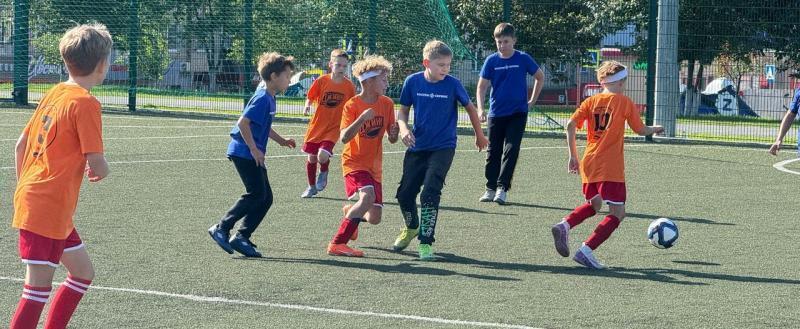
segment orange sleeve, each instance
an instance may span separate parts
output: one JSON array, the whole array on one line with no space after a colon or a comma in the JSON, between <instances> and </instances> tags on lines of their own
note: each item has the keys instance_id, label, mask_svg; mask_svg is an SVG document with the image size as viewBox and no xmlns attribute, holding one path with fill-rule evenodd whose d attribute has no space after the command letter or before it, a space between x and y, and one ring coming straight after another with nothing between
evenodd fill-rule
<instances>
[{"instance_id":1,"label":"orange sleeve","mask_svg":"<svg viewBox=\"0 0 800 329\"><path fill-rule=\"evenodd\" d=\"M96 100L86 101L80 100L73 105L77 107L75 113L76 116L74 121L79 140L81 151L82 154L93 153L103 153L102 128L101 111L100 104Z\"/></svg>"},{"instance_id":2,"label":"orange sleeve","mask_svg":"<svg viewBox=\"0 0 800 329\"><path fill-rule=\"evenodd\" d=\"M324 83L322 81L324 76L321 76L321 77L317 79L313 82L309 88L307 95L307 99L311 100L314 103L318 103L320 95L320 90L322 89L321 85Z\"/></svg>"},{"instance_id":3,"label":"orange sleeve","mask_svg":"<svg viewBox=\"0 0 800 329\"><path fill-rule=\"evenodd\" d=\"M590 97L589 99L584 100L581 104L575 111L572 115L570 119L577 123L577 129L582 129L586 120L589 116L590 112Z\"/></svg>"},{"instance_id":4,"label":"orange sleeve","mask_svg":"<svg viewBox=\"0 0 800 329\"><path fill-rule=\"evenodd\" d=\"M645 126L638 111L636 107L632 102L628 101L627 103L627 107L626 111L627 115L626 120L630 128L635 132L641 131Z\"/></svg>"},{"instance_id":5,"label":"orange sleeve","mask_svg":"<svg viewBox=\"0 0 800 329\"><path fill-rule=\"evenodd\" d=\"M392 99L387 97L386 100L387 115L386 116L387 120L386 121L386 129L387 133L392 126L395 122L396 121L394 108L394 103Z\"/></svg>"},{"instance_id":6,"label":"orange sleeve","mask_svg":"<svg viewBox=\"0 0 800 329\"><path fill-rule=\"evenodd\" d=\"M340 126L340 130L344 130L349 126L356 120L357 116L357 111L356 107L353 102L348 101L345 105L343 109Z\"/></svg>"}]
</instances>

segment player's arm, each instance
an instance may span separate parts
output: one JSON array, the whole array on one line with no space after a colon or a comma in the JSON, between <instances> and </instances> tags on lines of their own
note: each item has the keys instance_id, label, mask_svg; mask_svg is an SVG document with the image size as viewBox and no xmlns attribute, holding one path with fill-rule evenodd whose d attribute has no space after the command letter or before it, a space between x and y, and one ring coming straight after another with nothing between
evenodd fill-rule
<instances>
[{"instance_id":1,"label":"player's arm","mask_svg":"<svg viewBox=\"0 0 800 329\"><path fill-rule=\"evenodd\" d=\"M110 169L107 161L105 158L103 153L95 152L85 154L87 161L88 167L86 171L88 178L90 182L97 182L109 175Z\"/></svg>"},{"instance_id":2,"label":"player's arm","mask_svg":"<svg viewBox=\"0 0 800 329\"><path fill-rule=\"evenodd\" d=\"M280 145L284 147L295 148L296 146L294 139L286 139L284 138L278 133L273 129L270 129L269 138L271 139Z\"/></svg>"},{"instance_id":3,"label":"player's arm","mask_svg":"<svg viewBox=\"0 0 800 329\"><path fill-rule=\"evenodd\" d=\"M309 115L311 112L311 106L312 102L311 99L307 98L306 98L304 106L304 110L303 114L305 115Z\"/></svg>"},{"instance_id":4,"label":"player's arm","mask_svg":"<svg viewBox=\"0 0 800 329\"><path fill-rule=\"evenodd\" d=\"M777 155L778 151L779 151L785 136L794 121L797 114L790 110L787 111L782 120L781 123L778 135L775 141L771 146L768 152L773 155Z\"/></svg>"},{"instance_id":5,"label":"player's arm","mask_svg":"<svg viewBox=\"0 0 800 329\"><path fill-rule=\"evenodd\" d=\"M659 125L654 125L656 126L643 126L642 128L635 130L636 133L642 136L647 136L660 133L664 131L663 127Z\"/></svg>"},{"instance_id":6,"label":"player's arm","mask_svg":"<svg viewBox=\"0 0 800 329\"><path fill-rule=\"evenodd\" d=\"M253 137L252 131L250 128L251 120L244 115L239 118L237 123L241 136L248 148L257 165L257 166L264 167L264 158L265 156L263 152L257 148L257 146Z\"/></svg>"},{"instance_id":7,"label":"player's arm","mask_svg":"<svg viewBox=\"0 0 800 329\"><path fill-rule=\"evenodd\" d=\"M15 148L15 165L16 177L18 181L20 176L24 157L28 141L28 132L23 132L18 139Z\"/></svg>"},{"instance_id":8,"label":"player's arm","mask_svg":"<svg viewBox=\"0 0 800 329\"><path fill-rule=\"evenodd\" d=\"M394 144L399 140L399 131L400 131L398 122L394 122L387 131L387 134L389 143Z\"/></svg>"},{"instance_id":9,"label":"player's arm","mask_svg":"<svg viewBox=\"0 0 800 329\"><path fill-rule=\"evenodd\" d=\"M477 108L479 117L482 122L486 121L486 113L484 109L485 100L485 96L488 90L491 85L491 81L480 77L478 81L476 95Z\"/></svg>"},{"instance_id":10,"label":"player's arm","mask_svg":"<svg viewBox=\"0 0 800 329\"><path fill-rule=\"evenodd\" d=\"M408 147L413 147L415 144L415 137L411 131L408 122L410 114L410 106L401 105L398 114L397 121L397 125L399 129L399 135L404 145Z\"/></svg>"},{"instance_id":11,"label":"player's arm","mask_svg":"<svg viewBox=\"0 0 800 329\"><path fill-rule=\"evenodd\" d=\"M578 173L579 169L579 163L577 159L577 149L576 140L577 122L571 119L568 123L566 128L567 132L568 156L569 156L568 165L568 172L573 173Z\"/></svg>"},{"instance_id":12,"label":"player's arm","mask_svg":"<svg viewBox=\"0 0 800 329\"><path fill-rule=\"evenodd\" d=\"M366 121L371 120L374 116L374 110L370 108L366 110L352 123L340 132L340 140L343 144L347 143L353 139Z\"/></svg>"},{"instance_id":13,"label":"player's arm","mask_svg":"<svg viewBox=\"0 0 800 329\"><path fill-rule=\"evenodd\" d=\"M544 85L544 80L545 76L543 70L539 69L534 75L534 84L533 88L534 88L532 95L528 102L528 107L529 109L534 106L539 97L541 92Z\"/></svg>"},{"instance_id":14,"label":"player's arm","mask_svg":"<svg viewBox=\"0 0 800 329\"><path fill-rule=\"evenodd\" d=\"M489 143L483 132L481 125L481 120L479 116L478 111L474 104L470 102L464 107L467 112L475 134L477 148L481 151L487 147Z\"/></svg>"}]
</instances>

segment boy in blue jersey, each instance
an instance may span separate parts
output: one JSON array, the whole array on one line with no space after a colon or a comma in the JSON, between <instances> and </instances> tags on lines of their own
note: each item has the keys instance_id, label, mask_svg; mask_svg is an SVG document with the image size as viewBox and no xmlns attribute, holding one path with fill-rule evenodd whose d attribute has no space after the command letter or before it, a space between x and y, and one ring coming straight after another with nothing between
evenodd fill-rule
<instances>
[{"instance_id":1,"label":"boy in blue jersey","mask_svg":"<svg viewBox=\"0 0 800 329\"><path fill-rule=\"evenodd\" d=\"M475 144L479 151L487 147L488 141L482 131L479 116L465 89L457 79L449 75L452 58L452 50L444 43L435 39L427 43L423 50L423 64L426 70L409 75L404 82L400 100L401 107L397 119L402 140L407 147L403 164L403 174L396 196L405 221L405 226L396 240L393 247L396 252L406 248L412 239L419 236L419 256L421 260L434 260L432 249L441 193L454 156L457 143L456 130L458 115L458 103L465 107L475 132ZM413 128L409 127L408 120L411 106L414 110ZM418 216L416 200L420 194L421 212Z\"/></svg>"},{"instance_id":2,"label":"boy in blue jersey","mask_svg":"<svg viewBox=\"0 0 800 329\"><path fill-rule=\"evenodd\" d=\"M293 58L272 52L261 54L258 63L258 72L263 82L259 86L245 107L242 115L230 133L231 139L227 152L228 157L233 163L245 187L246 191L224 216L219 223L212 226L208 231L214 241L227 253L232 254L234 250L247 257L262 257L250 239L252 234L260 224L272 204L273 196L267 175L265 161L266 145L269 138L286 147L292 148L296 146L294 139L285 139L271 128L276 109L275 95L286 90L294 69ZM236 235L229 239L230 233L236 222L244 218Z\"/></svg>"},{"instance_id":3,"label":"boy in blue jersey","mask_svg":"<svg viewBox=\"0 0 800 329\"><path fill-rule=\"evenodd\" d=\"M544 74L537 63L530 55L514 49L516 39L514 27L507 23L501 23L493 30L498 52L487 57L481 71L477 87L476 101L482 120L486 120L487 116L483 108L485 95L488 89L492 88L490 96L490 107L488 115L488 125L489 145L485 169L486 191L479 201L484 202L492 201L505 205L519 154L521 141L526 127L528 111L536 103L544 83ZM529 74L534 76L535 81L532 96L528 99L527 78Z\"/></svg>"},{"instance_id":4,"label":"boy in blue jersey","mask_svg":"<svg viewBox=\"0 0 800 329\"><path fill-rule=\"evenodd\" d=\"M795 119L797 115L800 108L800 88L796 89L796 90L791 103L781 123L778 135L774 143L770 146L769 153L776 156L779 151L785 136ZM800 130L798 130L798 156L800 156Z\"/></svg>"}]
</instances>

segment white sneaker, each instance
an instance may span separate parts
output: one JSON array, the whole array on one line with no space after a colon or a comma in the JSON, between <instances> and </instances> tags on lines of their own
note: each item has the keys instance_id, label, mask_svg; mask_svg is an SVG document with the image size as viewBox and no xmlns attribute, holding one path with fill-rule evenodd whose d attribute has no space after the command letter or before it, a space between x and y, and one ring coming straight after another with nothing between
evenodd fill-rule
<instances>
[{"instance_id":1,"label":"white sneaker","mask_svg":"<svg viewBox=\"0 0 800 329\"><path fill-rule=\"evenodd\" d=\"M315 186L310 186L301 194L301 198L310 198L316 195L318 191L317 190Z\"/></svg>"},{"instance_id":2,"label":"white sneaker","mask_svg":"<svg viewBox=\"0 0 800 329\"><path fill-rule=\"evenodd\" d=\"M479 198L479 202L491 202L494 198L496 193L495 190L486 190L486 192Z\"/></svg>"},{"instance_id":3,"label":"white sneaker","mask_svg":"<svg viewBox=\"0 0 800 329\"><path fill-rule=\"evenodd\" d=\"M493 201L501 205L505 205L507 198L507 193L505 189L501 188L499 188L496 192Z\"/></svg>"},{"instance_id":4,"label":"white sneaker","mask_svg":"<svg viewBox=\"0 0 800 329\"><path fill-rule=\"evenodd\" d=\"M580 264L592 269L604 269L607 267L601 263L595 258L591 249L584 243L578 250L573 258L573 260Z\"/></svg>"}]
</instances>

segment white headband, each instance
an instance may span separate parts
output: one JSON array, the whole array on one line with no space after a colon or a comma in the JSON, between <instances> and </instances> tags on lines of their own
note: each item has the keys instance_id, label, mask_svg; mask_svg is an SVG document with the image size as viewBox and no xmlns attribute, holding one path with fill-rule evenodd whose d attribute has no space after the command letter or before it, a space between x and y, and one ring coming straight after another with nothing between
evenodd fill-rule
<instances>
[{"instance_id":1,"label":"white headband","mask_svg":"<svg viewBox=\"0 0 800 329\"><path fill-rule=\"evenodd\" d=\"M370 78L378 76L383 73L383 71L373 70L374 71L370 71L366 72L359 76L359 82L362 82Z\"/></svg>"},{"instance_id":2,"label":"white headband","mask_svg":"<svg viewBox=\"0 0 800 329\"><path fill-rule=\"evenodd\" d=\"M626 78L628 76L628 72L626 68L621 71L614 74L606 77L607 78L602 79L601 83L611 83L619 81Z\"/></svg>"}]
</instances>

